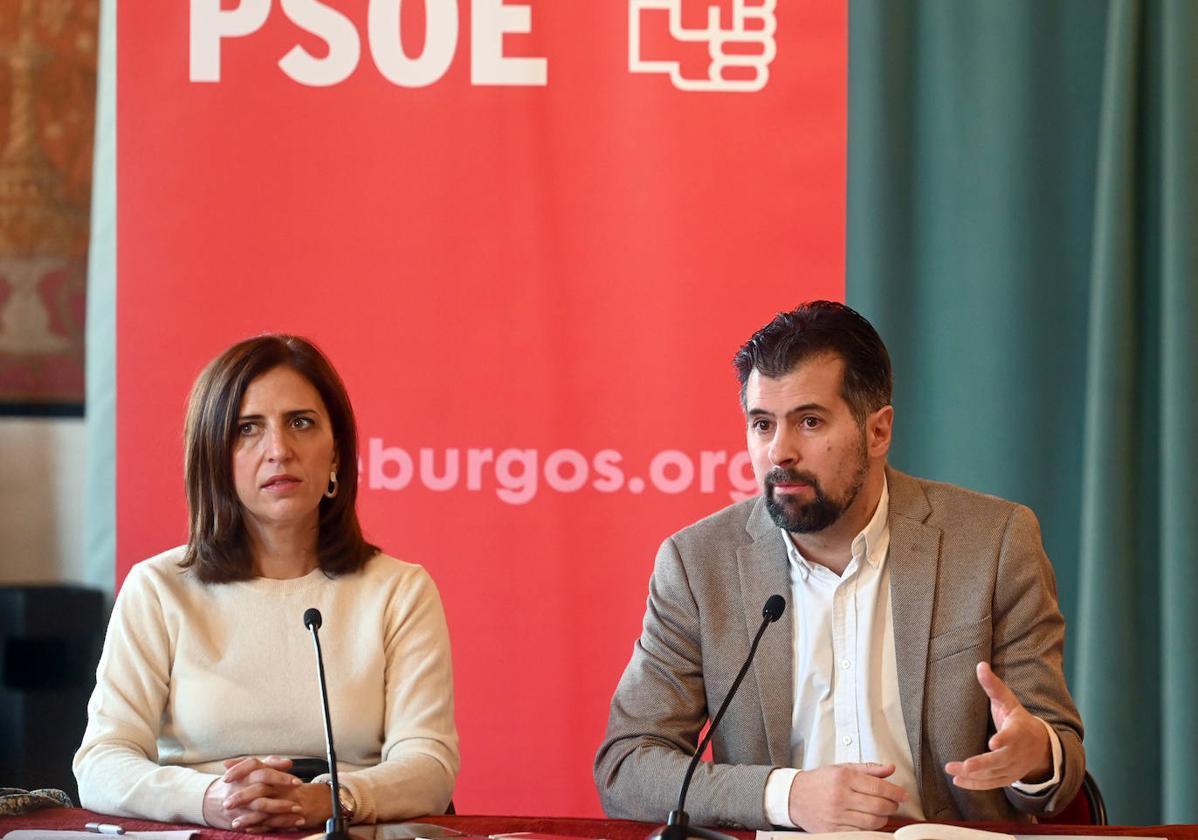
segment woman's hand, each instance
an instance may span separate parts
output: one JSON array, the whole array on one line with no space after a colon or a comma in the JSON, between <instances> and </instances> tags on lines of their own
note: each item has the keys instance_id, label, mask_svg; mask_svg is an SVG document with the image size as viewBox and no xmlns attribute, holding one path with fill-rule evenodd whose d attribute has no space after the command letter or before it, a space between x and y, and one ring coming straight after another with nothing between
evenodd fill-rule
<instances>
[{"instance_id":1,"label":"woman's hand","mask_svg":"<svg viewBox=\"0 0 1198 840\"><path fill-rule=\"evenodd\" d=\"M211 785L205 795L203 810L204 821L210 826L254 833L272 830L294 829L321 824L332 813L328 786L321 784L306 784L286 771L291 767L291 760L272 756L261 759L252 757L225 760L226 774Z\"/></svg>"}]
</instances>

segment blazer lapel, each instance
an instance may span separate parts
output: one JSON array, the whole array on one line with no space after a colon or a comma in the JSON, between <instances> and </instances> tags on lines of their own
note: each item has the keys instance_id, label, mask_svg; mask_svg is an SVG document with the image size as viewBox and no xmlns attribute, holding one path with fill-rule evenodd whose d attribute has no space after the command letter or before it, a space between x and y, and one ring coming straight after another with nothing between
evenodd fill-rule
<instances>
[{"instance_id":1,"label":"blazer lapel","mask_svg":"<svg viewBox=\"0 0 1198 840\"><path fill-rule=\"evenodd\" d=\"M759 700L763 715L770 763L776 766L791 766L790 741L794 691L793 666L793 608L789 575L789 563L779 529L769 519L763 502L759 498L745 528L755 540L738 549L739 571L746 629L750 643L762 623L762 609L769 596L780 593L787 601L787 608L775 627L767 629L762 637L752 669L759 694Z\"/></svg>"},{"instance_id":2,"label":"blazer lapel","mask_svg":"<svg viewBox=\"0 0 1198 840\"><path fill-rule=\"evenodd\" d=\"M917 783L924 794L926 810L931 815L923 778L923 714L928 652L940 550L941 530L925 523L932 510L919 482L888 467L887 475L890 498L889 522L891 531L889 558L895 645L900 697Z\"/></svg>"}]
</instances>

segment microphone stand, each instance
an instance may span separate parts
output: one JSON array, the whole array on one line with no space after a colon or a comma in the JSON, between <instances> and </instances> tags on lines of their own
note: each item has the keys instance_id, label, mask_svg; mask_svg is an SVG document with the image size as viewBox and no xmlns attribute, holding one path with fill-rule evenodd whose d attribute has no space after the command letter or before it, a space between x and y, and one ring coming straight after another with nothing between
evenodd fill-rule
<instances>
[{"instance_id":1,"label":"microphone stand","mask_svg":"<svg viewBox=\"0 0 1198 840\"><path fill-rule=\"evenodd\" d=\"M363 840L348 831L341 806L340 789L324 666L318 631L322 624L321 613L315 608L309 608L304 615L304 626L311 631L315 650L325 729L330 780L329 786L332 809L332 813L325 826L325 833L316 833L306 836L301 840Z\"/></svg>"},{"instance_id":2,"label":"microphone stand","mask_svg":"<svg viewBox=\"0 0 1198 840\"><path fill-rule=\"evenodd\" d=\"M692 837L701 840L736 840L729 835L706 828L690 825L688 815L684 809L685 801L693 776L701 756L709 743L726 710L744 678L754 658L760 641L767 627L780 617L785 607L785 601L780 595L774 595L767 600L763 613L763 620L752 642L749 654L729 690L703 738L696 749L685 774L677 808L669 813L666 823L647 836L646 840L687 840Z\"/></svg>"}]
</instances>

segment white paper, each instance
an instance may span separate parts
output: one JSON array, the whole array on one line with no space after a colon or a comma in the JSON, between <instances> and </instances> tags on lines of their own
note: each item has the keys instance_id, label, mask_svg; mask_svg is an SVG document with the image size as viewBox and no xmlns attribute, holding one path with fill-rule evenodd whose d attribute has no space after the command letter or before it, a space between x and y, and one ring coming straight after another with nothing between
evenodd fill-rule
<instances>
[{"instance_id":1,"label":"white paper","mask_svg":"<svg viewBox=\"0 0 1198 840\"><path fill-rule=\"evenodd\" d=\"M149 831L128 831L122 835L109 835L86 831L38 829L20 829L11 831L4 835L2 840L120 840L125 837L134 840L190 840L199 833L195 830Z\"/></svg>"}]
</instances>

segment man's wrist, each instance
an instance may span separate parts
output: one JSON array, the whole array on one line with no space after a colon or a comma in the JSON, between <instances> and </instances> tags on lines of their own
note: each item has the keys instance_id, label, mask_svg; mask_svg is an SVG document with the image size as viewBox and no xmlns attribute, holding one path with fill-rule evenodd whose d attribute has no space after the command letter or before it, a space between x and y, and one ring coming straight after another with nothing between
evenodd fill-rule
<instances>
[{"instance_id":1,"label":"man's wrist","mask_svg":"<svg viewBox=\"0 0 1198 840\"><path fill-rule=\"evenodd\" d=\"M1042 719L1036 717L1037 721L1045 727L1048 736L1051 761L1050 776L1044 781L1028 781L1022 780L1012 783L1011 787L1026 795L1034 795L1044 793L1061 782L1061 767L1063 759L1063 752L1059 737L1051 725Z\"/></svg>"},{"instance_id":2,"label":"man's wrist","mask_svg":"<svg viewBox=\"0 0 1198 840\"><path fill-rule=\"evenodd\" d=\"M789 810L790 798L790 790L799 771L793 768L774 768L767 777L764 793L764 806L766 818L770 824L787 828L796 828L795 824L791 819Z\"/></svg>"}]
</instances>

